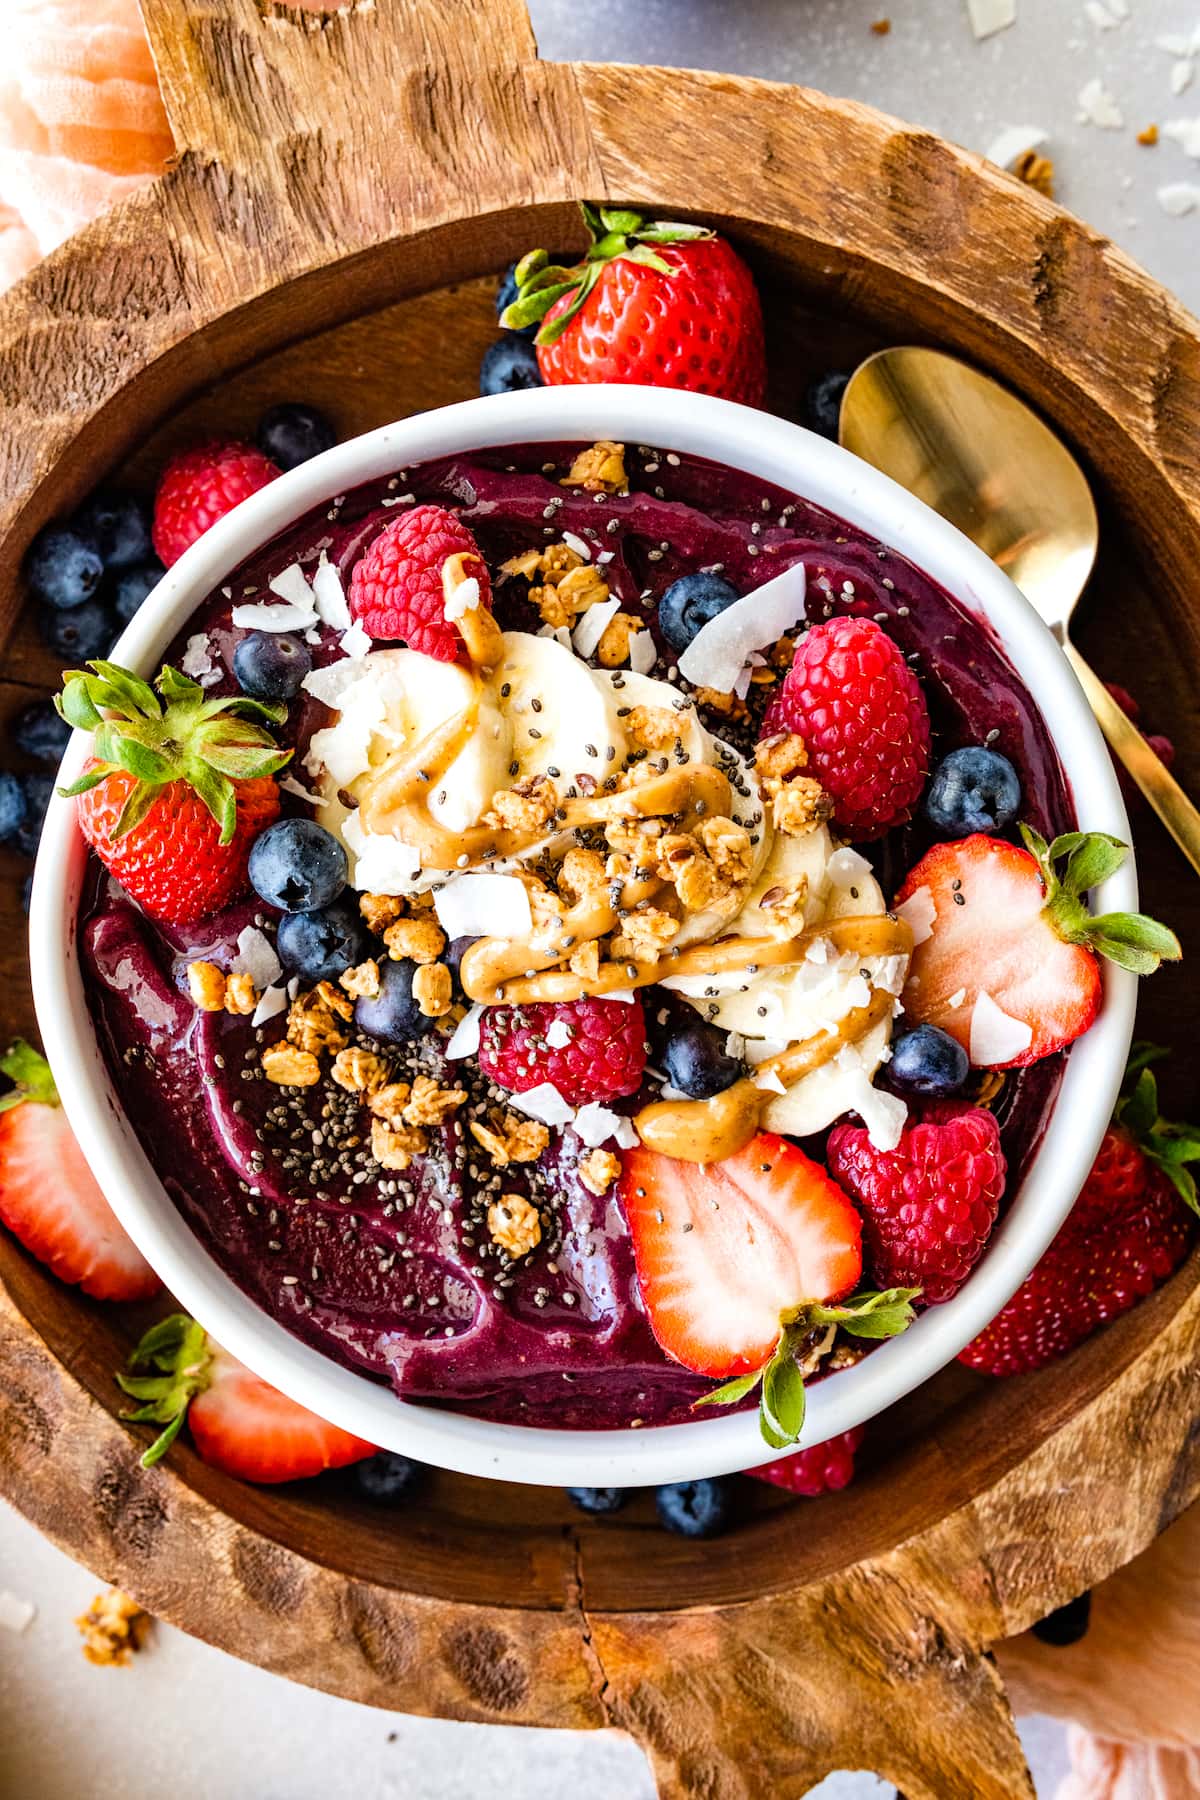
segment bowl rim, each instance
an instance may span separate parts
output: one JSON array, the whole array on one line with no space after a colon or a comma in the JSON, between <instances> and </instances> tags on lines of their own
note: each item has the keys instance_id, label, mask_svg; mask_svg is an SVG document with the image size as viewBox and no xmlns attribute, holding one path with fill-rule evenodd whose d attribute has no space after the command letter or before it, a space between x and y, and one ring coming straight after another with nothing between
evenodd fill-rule
<instances>
[{"instance_id":1,"label":"bowl rim","mask_svg":"<svg viewBox=\"0 0 1200 1800\"><path fill-rule=\"evenodd\" d=\"M405 419L344 442L277 479L218 522L168 571L117 642L111 657L147 674L201 600L249 555L311 510L358 485L432 459L522 443L617 440L701 455L799 494L904 555L989 626L1047 722L1083 825L1129 840L1129 826L1113 765L1079 685L1049 630L1007 577L966 537L888 477L822 437L771 414L682 390L618 385L537 389L470 400ZM397 1398L393 1390L302 1342L244 1293L203 1249L164 1189L119 1105L87 1008L75 926L88 854L70 802L55 794L47 813L34 875L30 919L31 976L39 1026L69 1122L118 1219L182 1306L254 1372L311 1410L372 1443L460 1473L551 1486L640 1486L730 1473L770 1459L753 1413L713 1416L674 1425L577 1430L502 1424ZM1072 1205L1096 1154L1120 1086L1133 1029L1137 977L1105 963L1102 1013L1070 1052L1057 1100L1021 1185L977 1269L953 1300L923 1314L905 1335L811 1387L802 1444L813 1444L860 1424L936 1373L994 1316L1040 1257ZM1138 899L1133 855L1097 892L1102 909L1133 909ZM62 779L74 779L87 753L87 735L76 731L62 759Z\"/></svg>"}]
</instances>

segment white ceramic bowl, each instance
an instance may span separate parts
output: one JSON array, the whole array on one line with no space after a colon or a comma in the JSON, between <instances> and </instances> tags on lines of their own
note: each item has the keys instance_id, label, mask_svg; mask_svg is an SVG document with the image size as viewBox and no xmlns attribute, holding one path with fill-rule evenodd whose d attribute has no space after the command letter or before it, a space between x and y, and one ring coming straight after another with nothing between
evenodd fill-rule
<instances>
[{"instance_id":1,"label":"white ceramic bowl","mask_svg":"<svg viewBox=\"0 0 1200 1800\"><path fill-rule=\"evenodd\" d=\"M1112 765L1084 698L1051 636L1009 580L960 533L880 473L823 439L761 412L685 392L616 386L551 388L471 401L414 417L340 445L261 490L208 532L168 573L122 637L115 658L148 675L199 601L242 560L315 506L368 480L434 457L521 442L608 439L667 447L720 461L818 503L904 554L969 609L986 617L1050 726L1083 826L1128 838L1128 824ZM559 1431L497 1424L399 1400L387 1389L300 1342L241 1292L202 1248L168 1198L120 1107L89 1017L78 958L76 921L86 854L71 802L54 798L47 815L34 882L30 931L33 986L43 1039L71 1124L117 1216L182 1305L257 1374L327 1419L377 1444L462 1473L551 1485L639 1485L724 1473L756 1464L766 1456L753 1412L637 1430ZM924 1314L907 1333L811 1389L804 1442L815 1443L864 1421L943 1367L993 1317L1042 1254L1075 1199L1097 1149L1119 1087L1132 1030L1136 980L1108 965L1102 1015L1070 1054L1057 1103L1031 1168L978 1269L953 1300ZM1136 880L1131 860L1097 896L1105 909L1136 906ZM88 748L78 733L64 757L63 779L74 779Z\"/></svg>"}]
</instances>

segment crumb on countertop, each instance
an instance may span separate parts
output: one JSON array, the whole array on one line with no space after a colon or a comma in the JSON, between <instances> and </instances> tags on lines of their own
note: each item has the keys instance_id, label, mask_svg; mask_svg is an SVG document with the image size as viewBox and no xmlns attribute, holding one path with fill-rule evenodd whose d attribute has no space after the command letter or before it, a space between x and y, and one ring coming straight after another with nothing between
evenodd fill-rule
<instances>
[{"instance_id":1,"label":"crumb on countertop","mask_svg":"<svg viewBox=\"0 0 1200 1800\"><path fill-rule=\"evenodd\" d=\"M107 1592L97 1595L88 1611L74 1620L83 1640L83 1654L88 1661L98 1666L127 1666L133 1655L144 1646L152 1622L150 1616L128 1594L117 1588L110 1588Z\"/></svg>"}]
</instances>

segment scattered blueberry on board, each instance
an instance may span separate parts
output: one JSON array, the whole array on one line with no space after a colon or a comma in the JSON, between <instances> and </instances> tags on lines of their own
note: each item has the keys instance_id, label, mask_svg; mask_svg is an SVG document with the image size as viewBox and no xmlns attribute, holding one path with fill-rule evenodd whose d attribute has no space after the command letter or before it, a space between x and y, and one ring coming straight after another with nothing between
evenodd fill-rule
<instances>
[{"instance_id":1,"label":"scattered blueberry on board","mask_svg":"<svg viewBox=\"0 0 1200 1800\"><path fill-rule=\"evenodd\" d=\"M93 599L64 611L50 605L43 607L37 617L40 634L48 647L67 662L77 664L105 656L113 643L117 630L117 621L107 605L99 599Z\"/></svg>"},{"instance_id":2,"label":"scattered blueberry on board","mask_svg":"<svg viewBox=\"0 0 1200 1800\"><path fill-rule=\"evenodd\" d=\"M717 1477L660 1486L656 1491L656 1506L659 1520L667 1530L690 1538L706 1538L718 1535L729 1523L732 1507L732 1490L729 1482Z\"/></svg>"},{"instance_id":3,"label":"scattered blueberry on board","mask_svg":"<svg viewBox=\"0 0 1200 1800\"><path fill-rule=\"evenodd\" d=\"M25 815L14 836L15 846L20 853L31 858L36 855L44 817L54 790L54 779L50 774L28 773L20 777L25 799Z\"/></svg>"},{"instance_id":4,"label":"scattered blueberry on board","mask_svg":"<svg viewBox=\"0 0 1200 1800\"><path fill-rule=\"evenodd\" d=\"M148 595L165 574L165 567L156 559L151 559L119 572L113 584L112 597L113 610L121 624L127 624L135 615Z\"/></svg>"},{"instance_id":5,"label":"scattered blueberry on board","mask_svg":"<svg viewBox=\"0 0 1200 1800\"><path fill-rule=\"evenodd\" d=\"M838 440L841 404L850 378L849 371L832 370L823 373L814 379L806 390L803 406L803 422L808 428L833 441Z\"/></svg>"},{"instance_id":6,"label":"scattered blueberry on board","mask_svg":"<svg viewBox=\"0 0 1200 1800\"><path fill-rule=\"evenodd\" d=\"M954 1038L937 1026L922 1024L893 1040L891 1061L887 1064L888 1082L903 1092L936 1096L956 1094L966 1081L970 1068L969 1054Z\"/></svg>"},{"instance_id":7,"label":"scattered blueberry on board","mask_svg":"<svg viewBox=\"0 0 1200 1800\"><path fill-rule=\"evenodd\" d=\"M243 692L255 699L271 702L288 701L300 692L302 682L312 669L312 652L303 639L293 634L255 631L240 641L235 650L233 660L233 672Z\"/></svg>"},{"instance_id":8,"label":"scattered blueberry on board","mask_svg":"<svg viewBox=\"0 0 1200 1800\"><path fill-rule=\"evenodd\" d=\"M409 1500L418 1489L426 1472L424 1465L398 1453L379 1451L375 1455L353 1465L349 1472L352 1486L363 1499L380 1506L396 1506Z\"/></svg>"},{"instance_id":9,"label":"scattered blueberry on board","mask_svg":"<svg viewBox=\"0 0 1200 1800\"><path fill-rule=\"evenodd\" d=\"M20 777L8 770L0 770L0 843L13 842L26 820L27 804L24 783Z\"/></svg>"},{"instance_id":10,"label":"scattered blueberry on board","mask_svg":"<svg viewBox=\"0 0 1200 1800\"><path fill-rule=\"evenodd\" d=\"M259 451L285 471L296 467L329 449L337 442L337 435L329 419L316 408L297 402L284 402L271 407L262 417L257 427L256 440Z\"/></svg>"},{"instance_id":11,"label":"scattered blueberry on board","mask_svg":"<svg viewBox=\"0 0 1200 1800\"><path fill-rule=\"evenodd\" d=\"M967 746L951 751L933 772L926 794L924 810L929 821L941 835L957 838L979 832L991 834L1005 829L1015 821L1021 805L1021 784L1012 763L997 751L981 746Z\"/></svg>"},{"instance_id":12,"label":"scattered blueberry on board","mask_svg":"<svg viewBox=\"0 0 1200 1800\"><path fill-rule=\"evenodd\" d=\"M659 602L658 617L660 629L671 648L678 653L685 651L703 626L708 623L740 598L732 584L719 575L698 571L680 577L667 588Z\"/></svg>"},{"instance_id":13,"label":"scattered blueberry on board","mask_svg":"<svg viewBox=\"0 0 1200 1800\"><path fill-rule=\"evenodd\" d=\"M629 1497L629 1490L609 1487L600 1488L574 1487L565 1490L568 1498L577 1509L589 1515L611 1515L622 1509Z\"/></svg>"},{"instance_id":14,"label":"scattered blueberry on board","mask_svg":"<svg viewBox=\"0 0 1200 1800\"><path fill-rule=\"evenodd\" d=\"M287 973L312 983L327 979L332 980L370 955L371 942L356 905L343 895L330 905L320 910L286 913L279 923L276 945L278 955ZM398 968L399 964L387 963L380 979L389 969Z\"/></svg>"},{"instance_id":15,"label":"scattered blueberry on board","mask_svg":"<svg viewBox=\"0 0 1200 1800\"><path fill-rule=\"evenodd\" d=\"M109 493L101 492L86 502L73 522L73 527L84 539L96 543L104 573L121 572L153 558L150 521L145 508L135 496L125 493Z\"/></svg>"},{"instance_id":16,"label":"scattered blueberry on board","mask_svg":"<svg viewBox=\"0 0 1200 1800\"><path fill-rule=\"evenodd\" d=\"M725 1053L726 1033L698 1018L680 1023L667 1040L661 1053L662 1067L670 1086L690 1098L701 1099L708 1098L728 1088L745 1073L742 1063Z\"/></svg>"},{"instance_id":17,"label":"scattered blueberry on board","mask_svg":"<svg viewBox=\"0 0 1200 1800\"><path fill-rule=\"evenodd\" d=\"M403 1044L429 1031L435 1020L422 1012L413 994L413 981L418 965L408 960L396 961L388 960L380 966L380 994L374 998L360 997L355 1004L354 1019L357 1028L368 1035L389 1043Z\"/></svg>"},{"instance_id":18,"label":"scattered blueberry on board","mask_svg":"<svg viewBox=\"0 0 1200 1800\"><path fill-rule=\"evenodd\" d=\"M289 818L276 821L256 838L250 853L248 871L251 884L262 899L288 914L306 913L326 908L343 892L348 876L347 852L335 837L316 822L306 818Z\"/></svg>"},{"instance_id":19,"label":"scattered blueberry on board","mask_svg":"<svg viewBox=\"0 0 1200 1800\"><path fill-rule=\"evenodd\" d=\"M33 760L49 768L56 768L61 758L71 734L71 726L59 715L51 700L37 700L22 708L15 716L10 726L10 734L17 749Z\"/></svg>"},{"instance_id":20,"label":"scattered blueberry on board","mask_svg":"<svg viewBox=\"0 0 1200 1800\"><path fill-rule=\"evenodd\" d=\"M33 540L25 560L25 576L34 600L44 607L57 610L77 609L93 599L100 587L104 574L104 564L95 538L65 525L50 525Z\"/></svg>"},{"instance_id":21,"label":"scattered blueberry on board","mask_svg":"<svg viewBox=\"0 0 1200 1800\"><path fill-rule=\"evenodd\" d=\"M508 333L492 343L484 354L480 368L480 393L485 396L544 386L533 344L521 334Z\"/></svg>"}]
</instances>

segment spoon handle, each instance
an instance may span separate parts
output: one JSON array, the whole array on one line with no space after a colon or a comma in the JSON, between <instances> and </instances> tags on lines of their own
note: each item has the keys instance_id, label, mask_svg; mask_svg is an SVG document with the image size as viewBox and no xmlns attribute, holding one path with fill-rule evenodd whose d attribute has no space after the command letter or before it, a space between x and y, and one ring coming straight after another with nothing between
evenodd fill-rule
<instances>
[{"instance_id":1,"label":"spoon handle","mask_svg":"<svg viewBox=\"0 0 1200 1800\"><path fill-rule=\"evenodd\" d=\"M1068 640L1063 647L1106 739L1111 748L1196 871L1200 874L1200 812L1079 652Z\"/></svg>"}]
</instances>

